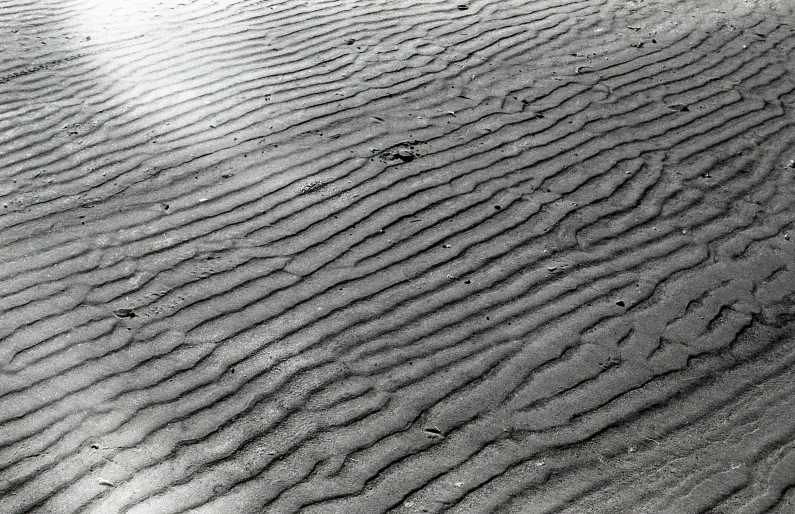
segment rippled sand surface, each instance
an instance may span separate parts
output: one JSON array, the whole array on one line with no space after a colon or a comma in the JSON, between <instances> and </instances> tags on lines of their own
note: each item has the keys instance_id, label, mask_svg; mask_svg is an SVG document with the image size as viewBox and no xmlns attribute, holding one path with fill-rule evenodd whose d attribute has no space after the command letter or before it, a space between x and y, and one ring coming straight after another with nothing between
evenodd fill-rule
<instances>
[{"instance_id":1,"label":"rippled sand surface","mask_svg":"<svg viewBox=\"0 0 795 514\"><path fill-rule=\"evenodd\" d=\"M0 12L0 512L5 513L531 513L795 513L795 7L790 1L580 0L276 0L270 1L2 0Z\"/></svg>"}]
</instances>

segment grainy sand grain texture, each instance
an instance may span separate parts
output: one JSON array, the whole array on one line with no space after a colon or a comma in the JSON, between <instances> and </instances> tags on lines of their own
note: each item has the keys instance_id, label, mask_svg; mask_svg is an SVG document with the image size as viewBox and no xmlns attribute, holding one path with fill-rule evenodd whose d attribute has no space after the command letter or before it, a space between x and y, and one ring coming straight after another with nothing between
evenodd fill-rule
<instances>
[{"instance_id":1,"label":"grainy sand grain texture","mask_svg":"<svg viewBox=\"0 0 795 514\"><path fill-rule=\"evenodd\" d=\"M788 0L271 0L0 0L0 513L384 513L795 513L795 4Z\"/></svg>"}]
</instances>

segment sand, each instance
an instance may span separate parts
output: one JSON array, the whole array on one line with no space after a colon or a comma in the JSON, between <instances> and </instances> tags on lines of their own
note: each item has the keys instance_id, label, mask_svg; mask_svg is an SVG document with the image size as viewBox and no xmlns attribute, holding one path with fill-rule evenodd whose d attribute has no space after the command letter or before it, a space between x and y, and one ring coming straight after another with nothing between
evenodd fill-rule
<instances>
[{"instance_id":1,"label":"sand","mask_svg":"<svg viewBox=\"0 0 795 514\"><path fill-rule=\"evenodd\" d=\"M362 0L274 1L6 0L0 11L0 513L438 513L795 513L795 8L790 1L578 0Z\"/></svg>"}]
</instances>

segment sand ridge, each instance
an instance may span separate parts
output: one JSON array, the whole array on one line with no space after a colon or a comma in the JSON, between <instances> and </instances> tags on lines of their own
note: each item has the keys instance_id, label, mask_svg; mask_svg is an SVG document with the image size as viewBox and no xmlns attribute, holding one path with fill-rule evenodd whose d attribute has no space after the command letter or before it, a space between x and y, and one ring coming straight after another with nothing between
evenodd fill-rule
<instances>
[{"instance_id":1,"label":"sand ridge","mask_svg":"<svg viewBox=\"0 0 795 514\"><path fill-rule=\"evenodd\" d=\"M362 1L22 2L0 3L0 202L0 367L0 512L649 512L786 512L794 510L792 420L795 294L794 190L795 14L787 2L583 1Z\"/></svg>"}]
</instances>

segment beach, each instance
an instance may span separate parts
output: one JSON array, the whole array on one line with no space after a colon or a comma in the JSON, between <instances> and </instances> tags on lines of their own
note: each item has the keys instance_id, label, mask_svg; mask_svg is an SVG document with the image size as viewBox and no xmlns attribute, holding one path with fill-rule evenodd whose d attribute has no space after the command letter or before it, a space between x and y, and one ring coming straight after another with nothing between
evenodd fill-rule
<instances>
[{"instance_id":1,"label":"beach","mask_svg":"<svg viewBox=\"0 0 795 514\"><path fill-rule=\"evenodd\" d=\"M380 513L795 513L795 5L786 1L586 0L357 0L191 1L7 0L0 7L0 513Z\"/></svg>"}]
</instances>

